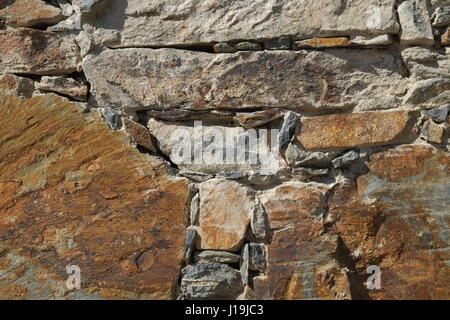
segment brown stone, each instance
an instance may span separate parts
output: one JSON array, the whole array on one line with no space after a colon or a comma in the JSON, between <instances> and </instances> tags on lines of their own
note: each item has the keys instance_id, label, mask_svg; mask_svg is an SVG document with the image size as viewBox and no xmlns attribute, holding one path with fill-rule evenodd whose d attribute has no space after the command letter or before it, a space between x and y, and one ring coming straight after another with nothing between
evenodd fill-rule
<instances>
[{"instance_id":1,"label":"brown stone","mask_svg":"<svg viewBox=\"0 0 450 320\"><path fill-rule=\"evenodd\" d=\"M256 112L251 114L239 115L234 117L234 120L240 125L246 129L254 128L260 126L264 125L273 121L281 118L284 116L284 112L279 109L270 109L272 110L267 110Z\"/></svg>"},{"instance_id":2,"label":"brown stone","mask_svg":"<svg viewBox=\"0 0 450 320\"><path fill-rule=\"evenodd\" d=\"M32 96L34 89L35 91L35 86L33 80L27 78L21 77L11 74L6 74L4 75L0 75L0 87L18 96L30 98Z\"/></svg>"},{"instance_id":3,"label":"brown stone","mask_svg":"<svg viewBox=\"0 0 450 320\"><path fill-rule=\"evenodd\" d=\"M343 148L369 146L386 145L407 141L410 137L410 132L416 118L415 113L406 111L394 111L390 112L373 112L331 115L307 118L302 119L301 131L297 137L303 147L309 150L313 150L333 148Z\"/></svg>"},{"instance_id":4,"label":"brown stone","mask_svg":"<svg viewBox=\"0 0 450 320\"><path fill-rule=\"evenodd\" d=\"M445 32L441 37L441 41L442 45L448 46L449 44L450 46L450 26L448 27L447 28Z\"/></svg>"},{"instance_id":5,"label":"brown stone","mask_svg":"<svg viewBox=\"0 0 450 320\"><path fill-rule=\"evenodd\" d=\"M358 179L356 184L348 183L342 184L329 200L330 213L337 221L333 228L339 234L348 253L355 266L355 272L365 281L369 276L366 272L367 266L376 265L381 268L381 290L366 290L366 297L374 299L449 299L450 295L449 215L450 201L448 196L450 169L450 157L448 153L438 151L427 145L405 145L372 156L369 163L370 172Z\"/></svg>"},{"instance_id":6,"label":"brown stone","mask_svg":"<svg viewBox=\"0 0 450 320\"><path fill-rule=\"evenodd\" d=\"M237 251L243 240L249 225L254 206L254 196L250 190L236 182L218 179L213 179L201 184L199 188L200 204L199 226L197 229L200 236L198 248L202 250L214 250Z\"/></svg>"},{"instance_id":7,"label":"brown stone","mask_svg":"<svg viewBox=\"0 0 450 320\"><path fill-rule=\"evenodd\" d=\"M350 295L344 270L340 268L335 259L338 243L337 237L331 234L325 235L324 226L319 218L325 211L325 196L327 189L308 184L296 183L286 183L274 189L266 192L262 196L262 201L267 211L270 227L273 231L271 242L268 246L268 262L265 276L253 278L253 289L247 290L247 298L254 299L311 299L315 298L324 299L349 299Z\"/></svg>"},{"instance_id":8,"label":"brown stone","mask_svg":"<svg viewBox=\"0 0 450 320\"><path fill-rule=\"evenodd\" d=\"M125 130L126 130L132 139L136 144L141 146L145 148L154 153L158 153L158 148L154 145L151 133L143 126L133 121L128 119L124 119Z\"/></svg>"},{"instance_id":9,"label":"brown stone","mask_svg":"<svg viewBox=\"0 0 450 320\"><path fill-rule=\"evenodd\" d=\"M22 264L27 271L10 281L0 278L0 296L7 293L9 297L20 294L24 299L85 298L129 298L172 299L182 263L188 194L187 180L169 176L161 159L142 154L130 145L128 137L121 132L109 130L103 122L79 112L73 104L55 95L46 95L24 100L0 92L0 117L3 123L0 130L0 260L9 259L10 263L0 263L8 276ZM81 289L68 293L65 284L67 278L66 265L78 265L81 270ZM9 288L19 284L23 288Z\"/></svg>"},{"instance_id":10,"label":"brown stone","mask_svg":"<svg viewBox=\"0 0 450 320\"><path fill-rule=\"evenodd\" d=\"M79 82L74 79L66 77L57 76L53 77L44 76L39 83L37 83L36 87L43 91L55 92L63 95L68 96L78 101L87 101L88 89L87 85Z\"/></svg>"},{"instance_id":11,"label":"brown stone","mask_svg":"<svg viewBox=\"0 0 450 320\"><path fill-rule=\"evenodd\" d=\"M427 125L426 126L426 140L432 143L437 143L439 144L443 142L444 128L432 121L428 121Z\"/></svg>"},{"instance_id":12,"label":"brown stone","mask_svg":"<svg viewBox=\"0 0 450 320\"><path fill-rule=\"evenodd\" d=\"M0 30L0 68L0 73L18 73L42 75L60 75L73 73L77 70L77 66L80 60L79 49L74 41L66 37L51 32L22 28L9 30Z\"/></svg>"},{"instance_id":13,"label":"brown stone","mask_svg":"<svg viewBox=\"0 0 450 320\"><path fill-rule=\"evenodd\" d=\"M295 46L300 49L305 48L316 48L314 49L323 48L330 48L343 47L347 47L352 45L352 42L346 37L337 37L333 38L316 38L299 41L295 41Z\"/></svg>"},{"instance_id":14,"label":"brown stone","mask_svg":"<svg viewBox=\"0 0 450 320\"><path fill-rule=\"evenodd\" d=\"M55 24L63 20L64 18L61 10L40 0L17 0L13 1L9 1L12 3L4 8L0 4L0 20L3 20L8 26L17 27L33 27L50 25Z\"/></svg>"}]
</instances>

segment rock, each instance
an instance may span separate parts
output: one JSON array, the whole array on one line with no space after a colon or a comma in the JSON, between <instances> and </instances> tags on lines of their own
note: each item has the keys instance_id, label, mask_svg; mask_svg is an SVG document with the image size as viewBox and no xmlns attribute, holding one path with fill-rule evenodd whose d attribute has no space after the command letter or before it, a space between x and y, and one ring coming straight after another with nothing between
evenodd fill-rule
<instances>
[{"instance_id":1,"label":"rock","mask_svg":"<svg viewBox=\"0 0 450 320\"><path fill-rule=\"evenodd\" d=\"M213 179L203 183L199 186L200 208L199 226L197 229L200 237L199 241L198 248L202 250L222 250L234 252L238 250L245 236L254 208L254 193L249 189L236 182L232 181L217 179Z\"/></svg>"},{"instance_id":2,"label":"rock","mask_svg":"<svg viewBox=\"0 0 450 320\"><path fill-rule=\"evenodd\" d=\"M337 297L333 290L337 293L346 293L346 288L340 288L339 281L335 281L335 285L325 285L321 280L320 267L335 262L335 254L338 244L336 235L321 236L324 226L317 217L325 212L325 195L327 189L308 184L289 182L267 191L262 196L262 201L266 209L270 223L270 227L273 231L273 237L271 242L267 247L267 266L264 277L253 277L253 289L246 290L246 299L282 299L286 300L299 299L332 299ZM351 298L348 292L344 297Z\"/></svg>"},{"instance_id":3,"label":"rock","mask_svg":"<svg viewBox=\"0 0 450 320\"><path fill-rule=\"evenodd\" d=\"M299 126L299 121L298 117L295 113L291 112L290 112L285 115L284 119L278 138L278 143L280 152L284 152L288 147L293 138L296 133Z\"/></svg>"},{"instance_id":4,"label":"rock","mask_svg":"<svg viewBox=\"0 0 450 320\"><path fill-rule=\"evenodd\" d=\"M186 231L185 241L184 246L184 261L188 264L191 259L191 257L195 248L195 244L198 238L198 234L196 230L193 228L188 228Z\"/></svg>"},{"instance_id":5,"label":"rock","mask_svg":"<svg viewBox=\"0 0 450 320\"><path fill-rule=\"evenodd\" d=\"M244 128L247 129L255 128L266 124L283 117L285 113L279 109L270 109L272 110L267 110L255 112L250 114L239 114L233 118L236 122Z\"/></svg>"},{"instance_id":6,"label":"rock","mask_svg":"<svg viewBox=\"0 0 450 320\"><path fill-rule=\"evenodd\" d=\"M448 71L450 67L450 56L443 54L437 50L419 47L404 48L401 53L406 65L410 72L412 77L421 80L436 78L450 78L450 74Z\"/></svg>"},{"instance_id":7,"label":"rock","mask_svg":"<svg viewBox=\"0 0 450 320\"><path fill-rule=\"evenodd\" d=\"M344 167L352 163L360 158L359 152L355 151L349 151L343 155L333 160L332 163L334 168L339 168Z\"/></svg>"},{"instance_id":8,"label":"rock","mask_svg":"<svg viewBox=\"0 0 450 320\"><path fill-rule=\"evenodd\" d=\"M434 43L434 38L430 21L425 2L418 0L406 0L399 5L398 12L400 22L402 30L401 37L401 43L407 45L415 45L432 46Z\"/></svg>"},{"instance_id":9,"label":"rock","mask_svg":"<svg viewBox=\"0 0 450 320\"><path fill-rule=\"evenodd\" d=\"M387 46L393 43L392 35L386 34L385 35L375 36L352 36L350 37L350 41L352 45L357 45L373 47L382 46Z\"/></svg>"},{"instance_id":10,"label":"rock","mask_svg":"<svg viewBox=\"0 0 450 320\"><path fill-rule=\"evenodd\" d=\"M347 37L337 37L335 38L316 38L305 40L300 41L296 41L294 44L296 48L300 49L307 48L316 48L314 49L323 48L350 47L352 44Z\"/></svg>"},{"instance_id":11,"label":"rock","mask_svg":"<svg viewBox=\"0 0 450 320\"><path fill-rule=\"evenodd\" d=\"M416 120L417 116L415 112L401 111L393 111L389 112L377 112L363 113L341 114L307 118L303 118L301 130L297 137L302 146L308 150L313 150L333 148L349 148L367 146L387 145L405 142L412 138L411 130Z\"/></svg>"},{"instance_id":12,"label":"rock","mask_svg":"<svg viewBox=\"0 0 450 320\"><path fill-rule=\"evenodd\" d=\"M303 166L304 167L312 167L321 168L328 167L333 159L341 153L340 151L321 151L315 152L307 151L296 142L296 140L292 140L294 141L288 147L285 154L288 164L293 167Z\"/></svg>"},{"instance_id":13,"label":"rock","mask_svg":"<svg viewBox=\"0 0 450 320\"><path fill-rule=\"evenodd\" d=\"M446 152L438 151L428 145L404 145L371 156L368 166L370 171L365 175L358 178L357 183L346 187L346 191L329 198L329 214L339 217L334 228L338 232L354 263L356 273L367 280L366 268L375 264L380 267L382 285L380 290L369 290L367 298L376 299L446 299L448 295L448 285L450 278L448 246L448 211L450 200L448 196L450 155Z\"/></svg>"},{"instance_id":14,"label":"rock","mask_svg":"<svg viewBox=\"0 0 450 320\"><path fill-rule=\"evenodd\" d=\"M214 45L214 52L217 53L235 53L237 50L232 46L226 43L218 43Z\"/></svg>"},{"instance_id":15,"label":"rock","mask_svg":"<svg viewBox=\"0 0 450 320\"><path fill-rule=\"evenodd\" d=\"M200 251L195 253L194 261L199 264L204 263L215 263L232 264L239 263L240 260L240 256L238 255L223 251L210 251L206 250L208 251Z\"/></svg>"},{"instance_id":16,"label":"rock","mask_svg":"<svg viewBox=\"0 0 450 320\"><path fill-rule=\"evenodd\" d=\"M89 13L96 4L108 1L109 0L81 0L79 6L81 12L85 13Z\"/></svg>"},{"instance_id":17,"label":"rock","mask_svg":"<svg viewBox=\"0 0 450 320\"><path fill-rule=\"evenodd\" d=\"M194 226L199 226L199 222L200 204L200 200L198 192L193 198L191 202L190 211L190 217L191 225Z\"/></svg>"},{"instance_id":18,"label":"rock","mask_svg":"<svg viewBox=\"0 0 450 320\"><path fill-rule=\"evenodd\" d=\"M450 45L450 27L447 27L446 31L445 32L441 37L441 44L445 46L446 46Z\"/></svg>"},{"instance_id":19,"label":"rock","mask_svg":"<svg viewBox=\"0 0 450 320\"><path fill-rule=\"evenodd\" d=\"M189 265L182 270L181 290L184 296L190 299L204 299L235 298L242 290L242 282L240 272L224 264L214 263L209 263L207 264L201 264Z\"/></svg>"},{"instance_id":20,"label":"rock","mask_svg":"<svg viewBox=\"0 0 450 320\"><path fill-rule=\"evenodd\" d=\"M289 37L280 37L278 38L272 39L264 42L264 49L267 50L290 50L291 48L291 41Z\"/></svg>"},{"instance_id":21,"label":"rock","mask_svg":"<svg viewBox=\"0 0 450 320\"><path fill-rule=\"evenodd\" d=\"M75 42L70 39L50 32L21 28L18 29L0 30L0 43L3 43L0 47L0 73L8 73L44 75L58 75L69 74L75 72L80 59L78 47Z\"/></svg>"},{"instance_id":22,"label":"rock","mask_svg":"<svg viewBox=\"0 0 450 320\"><path fill-rule=\"evenodd\" d=\"M436 27L444 27L448 25L450 25L450 6L447 6L443 7L438 7L434 12L432 16L433 26Z\"/></svg>"},{"instance_id":23,"label":"rock","mask_svg":"<svg viewBox=\"0 0 450 320\"><path fill-rule=\"evenodd\" d=\"M404 98L404 104L408 105L413 106L417 105L424 109L436 108L448 103L450 100L450 79L434 78L433 79L423 80L414 83Z\"/></svg>"},{"instance_id":24,"label":"rock","mask_svg":"<svg viewBox=\"0 0 450 320\"><path fill-rule=\"evenodd\" d=\"M274 108L299 110L332 109L351 108L368 110L400 107L401 103L398 91L410 82L403 79L395 57L384 51L347 50L341 49L322 51L278 51L240 52L233 54L214 54L201 52L171 49L120 49L104 51L98 55L88 55L83 62L83 69L91 86L91 92L99 106L140 110L156 109L161 110L186 108L198 110L218 109L237 110L260 108Z\"/></svg>"},{"instance_id":25,"label":"rock","mask_svg":"<svg viewBox=\"0 0 450 320\"><path fill-rule=\"evenodd\" d=\"M35 89L35 85L33 80L27 78L21 77L11 74L7 74L3 75L0 75L0 87L20 97L27 98L31 98Z\"/></svg>"},{"instance_id":26,"label":"rock","mask_svg":"<svg viewBox=\"0 0 450 320\"><path fill-rule=\"evenodd\" d=\"M443 142L444 128L438 125L432 121L427 121L424 126L426 137L427 142L435 143L439 144Z\"/></svg>"},{"instance_id":27,"label":"rock","mask_svg":"<svg viewBox=\"0 0 450 320\"><path fill-rule=\"evenodd\" d=\"M150 119L148 126L151 134L156 138L160 150L170 158L182 171L212 174L233 174L237 172L245 174L256 170L262 174L276 174L280 169L280 159L278 158L276 141L272 140L269 145L268 141L273 132L266 130L257 130L253 129L247 130L237 127L213 126L202 122L168 123Z\"/></svg>"},{"instance_id":28,"label":"rock","mask_svg":"<svg viewBox=\"0 0 450 320\"><path fill-rule=\"evenodd\" d=\"M61 10L40 0L17 0L13 1L8 1L6 7L2 8L0 6L0 20L3 20L7 26L16 27L29 27L29 28L45 26L55 24L64 19Z\"/></svg>"},{"instance_id":29,"label":"rock","mask_svg":"<svg viewBox=\"0 0 450 320\"><path fill-rule=\"evenodd\" d=\"M265 211L264 206L259 203L255 205L253 213L251 217L251 228L253 236L258 240L265 241L268 235L268 226L267 215Z\"/></svg>"},{"instance_id":30,"label":"rock","mask_svg":"<svg viewBox=\"0 0 450 320\"><path fill-rule=\"evenodd\" d=\"M234 41L238 39L247 40L265 40L285 36L291 36L296 39L306 39L316 37L344 36L350 34L375 35L397 33L399 29L395 16L396 0L371 0L343 5L335 0L288 0L278 3L261 0L230 1L214 0L205 3L192 0L164 0L144 1L134 0L116 0L102 7L102 14L92 14L85 17L84 29L90 31L96 38L96 42L101 43L106 31L104 26L112 26L121 33L113 47L143 47L194 46L200 44L209 44Z\"/></svg>"},{"instance_id":31,"label":"rock","mask_svg":"<svg viewBox=\"0 0 450 320\"><path fill-rule=\"evenodd\" d=\"M116 130L120 130L122 126L122 118L120 113L115 110L111 108L101 108L101 113L106 122L107 122L111 129Z\"/></svg>"},{"instance_id":32,"label":"rock","mask_svg":"<svg viewBox=\"0 0 450 320\"><path fill-rule=\"evenodd\" d=\"M72 15L74 11L74 8L71 3L70 3L66 0L57 0L57 2L62 11L62 14L66 17L68 17Z\"/></svg>"},{"instance_id":33,"label":"rock","mask_svg":"<svg viewBox=\"0 0 450 320\"><path fill-rule=\"evenodd\" d=\"M246 243L243 248L241 253L240 264L240 271L242 279L242 281L244 285L249 285L250 283L249 265L250 261L249 249L249 245L250 244Z\"/></svg>"},{"instance_id":34,"label":"rock","mask_svg":"<svg viewBox=\"0 0 450 320\"><path fill-rule=\"evenodd\" d=\"M128 119L124 119L123 122L125 130L130 136L133 142L142 147L157 155L159 149L154 145L152 137L150 133L147 128L133 121ZM117 128L121 126L116 123L116 118L112 122L114 127Z\"/></svg>"},{"instance_id":35,"label":"rock","mask_svg":"<svg viewBox=\"0 0 450 320\"><path fill-rule=\"evenodd\" d=\"M227 173L220 173L216 175L216 177L221 178L227 179L230 180L239 180L243 179L247 177L247 174L242 172L231 172Z\"/></svg>"},{"instance_id":36,"label":"rock","mask_svg":"<svg viewBox=\"0 0 450 320\"><path fill-rule=\"evenodd\" d=\"M302 181L308 181L314 178L320 177L328 175L329 171L329 169L325 168L321 169L313 168L294 168L292 172L292 175L295 180Z\"/></svg>"},{"instance_id":37,"label":"rock","mask_svg":"<svg viewBox=\"0 0 450 320\"><path fill-rule=\"evenodd\" d=\"M266 267L266 248L264 244L252 243L250 243L248 248L249 252L249 269L255 271L264 271Z\"/></svg>"},{"instance_id":38,"label":"rock","mask_svg":"<svg viewBox=\"0 0 450 320\"><path fill-rule=\"evenodd\" d=\"M262 50L262 49L261 45L257 43L247 42L241 42L233 46L235 47L236 51L258 51Z\"/></svg>"},{"instance_id":39,"label":"rock","mask_svg":"<svg viewBox=\"0 0 450 320\"><path fill-rule=\"evenodd\" d=\"M36 84L36 88L43 91L55 92L56 93L68 96L78 101L87 101L88 89L87 85L81 83L71 78L64 77L60 76L53 76L51 77L47 76L42 77L40 82Z\"/></svg>"},{"instance_id":40,"label":"rock","mask_svg":"<svg viewBox=\"0 0 450 320\"><path fill-rule=\"evenodd\" d=\"M179 278L183 254L183 246L188 194L187 180L171 176L160 159L139 153L130 143L123 133L109 130L103 122L90 115L83 114L69 101L53 94L39 96L29 99L19 99L0 91L0 117L3 123L0 129L0 142L2 149L0 156L0 224L1 246L0 269L4 276L5 251L21 271L16 274L5 271L15 279L0 278L0 293L12 296L22 290L21 299L134 299L171 299ZM80 267L82 281L80 290L75 290L66 296L67 264ZM11 284L17 284L21 288L7 289Z\"/></svg>"},{"instance_id":41,"label":"rock","mask_svg":"<svg viewBox=\"0 0 450 320\"><path fill-rule=\"evenodd\" d=\"M148 117L154 118L158 120L169 121L173 122L184 121L191 121L196 120L209 121L229 123L233 121L235 114L232 112L224 110L186 110L170 109L172 110L156 111L149 111L146 113Z\"/></svg>"},{"instance_id":42,"label":"rock","mask_svg":"<svg viewBox=\"0 0 450 320\"><path fill-rule=\"evenodd\" d=\"M212 175L202 173L192 172L180 172L179 175L187 178L194 181L199 182L203 182L211 179L215 177Z\"/></svg>"},{"instance_id":43,"label":"rock","mask_svg":"<svg viewBox=\"0 0 450 320\"><path fill-rule=\"evenodd\" d=\"M450 104L437 108L436 109L432 109L423 111L424 114L432 119L436 122L441 123L445 122L450 109Z\"/></svg>"}]
</instances>

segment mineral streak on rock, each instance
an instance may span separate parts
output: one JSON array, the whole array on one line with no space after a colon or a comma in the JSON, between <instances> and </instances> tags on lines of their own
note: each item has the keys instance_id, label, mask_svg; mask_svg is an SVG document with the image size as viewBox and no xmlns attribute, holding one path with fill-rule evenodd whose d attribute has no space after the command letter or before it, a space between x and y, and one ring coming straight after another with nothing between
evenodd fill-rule
<instances>
[{"instance_id":1,"label":"mineral streak on rock","mask_svg":"<svg viewBox=\"0 0 450 320\"><path fill-rule=\"evenodd\" d=\"M54 280L59 283L48 295L54 297L65 288L66 264L79 266L82 273L82 297L96 296L107 298L137 298L170 299L179 274L182 259L188 190L186 179L169 177L163 162L159 159L141 154L129 145L128 138L124 134L110 130L100 121L84 117L71 103L54 95L48 95L22 100L0 91L0 117L4 122L0 129L0 234L2 250L20 256L28 264L34 265L43 273L48 275L47 283ZM12 288L10 294L22 292L21 298L44 297L38 295L35 279L29 278L28 273L12 282L21 286ZM6 278L1 278L0 285L2 289L6 288Z\"/></svg>"}]
</instances>

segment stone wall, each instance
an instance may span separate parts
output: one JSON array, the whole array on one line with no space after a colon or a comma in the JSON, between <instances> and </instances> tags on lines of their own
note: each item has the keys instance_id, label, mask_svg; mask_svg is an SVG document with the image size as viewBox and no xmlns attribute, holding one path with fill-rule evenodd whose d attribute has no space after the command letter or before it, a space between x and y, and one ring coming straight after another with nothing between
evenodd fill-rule
<instances>
[{"instance_id":1,"label":"stone wall","mask_svg":"<svg viewBox=\"0 0 450 320\"><path fill-rule=\"evenodd\" d=\"M0 299L450 299L450 137L450 0L207 0L0 0L0 163ZM371 270L380 270L379 285L371 286ZM75 267L79 272L79 287L69 271Z\"/></svg>"}]
</instances>

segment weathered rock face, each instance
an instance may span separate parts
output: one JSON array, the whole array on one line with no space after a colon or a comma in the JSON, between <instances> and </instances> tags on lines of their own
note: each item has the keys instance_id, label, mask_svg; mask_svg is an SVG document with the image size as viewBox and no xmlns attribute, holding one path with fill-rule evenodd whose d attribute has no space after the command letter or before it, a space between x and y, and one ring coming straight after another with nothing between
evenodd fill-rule
<instances>
[{"instance_id":1,"label":"weathered rock face","mask_svg":"<svg viewBox=\"0 0 450 320\"><path fill-rule=\"evenodd\" d=\"M287 35L302 39L321 36L346 35L350 32L361 34L372 34L395 33L400 29L394 15L395 0L384 0L380 1L370 0L353 2L350 6L339 1L329 0L318 1L310 0L267 1L263 0L250 0L242 1L230 0L224 1L214 0L205 2L174 0L143 1L139 0L118 0L116 1L107 1L90 15L86 17L85 28L94 28L98 32L93 32L94 36L98 35L98 43L105 39L104 33L108 33L111 26L117 31L118 35L115 41L107 43L109 46L120 47L153 46L184 46L233 41L241 39L250 39L263 40Z\"/></svg>"},{"instance_id":2,"label":"weathered rock face","mask_svg":"<svg viewBox=\"0 0 450 320\"><path fill-rule=\"evenodd\" d=\"M40 0L16 0L12 1L7 1L6 6L0 6L0 19L3 20L6 25L14 27L36 27L54 24L64 19L64 17L61 10Z\"/></svg>"},{"instance_id":3,"label":"weathered rock face","mask_svg":"<svg viewBox=\"0 0 450 320\"><path fill-rule=\"evenodd\" d=\"M73 40L50 32L35 30L23 28L12 30L0 30L0 43L3 43L0 47L0 73L19 73L41 75L57 75L68 74L76 71L80 60L78 47Z\"/></svg>"},{"instance_id":4,"label":"weathered rock face","mask_svg":"<svg viewBox=\"0 0 450 320\"><path fill-rule=\"evenodd\" d=\"M83 61L83 68L92 86L92 92L99 105L133 109L167 109L174 108L207 109L285 108L301 111L314 109L345 108L353 107L366 110L376 108L394 108L399 106L401 101L396 96L407 88L394 57L386 53L346 50L332 50L324 52L310 51L289 52L285 51L250 52L216 55L207 53L168 49L124 49L103 51L100 55L90 55Z\"/></svg>"},{"instance_id":5,"label":"weathered rock face","mask_svg":"<svg viewBox=\"0 0 450 320\"><path fill-rule=\"evenodd\" d=\"M448 252L449 240L448 210L450 203L448 199L450 158L447 152L435 151L432 147L423 145L405 145L372 156L369 165L370 173L359 178L356 185L348 182L342 185L329 202L330 214L338 219L335 228L353 257L358 272L364 274L367 267L371 265L379 265L382 271L381 280L381 289L369 292L370 297L376 299L448 299L450 292L448 286L450 274L449 256Z\"/></svg>"},{"instance_id":6,"label":"weathered rock face","mask_svg":"<svg viewBox=\"0 0 450 320\"><path fill-rule=\"evenodd\" d=\"M66 265L78 265L81 270L82 290L71 292L67 298L171 298L180 272L188 193L187 180L169 176L162 161L156 158L143 155L131 147L126 135L111 131L98 120L85 118L74 106L63 99L50 95L24 100L0 92L0 117L4 122L0 130L0 143L2 150L0 157L0 270L9 276L0 278L0 297L5 298L49 298L62 297L69 292L64 284L67 278ZM38 278L42 279L42 285L35 284Z\"/></svg>"}]
</instances>

